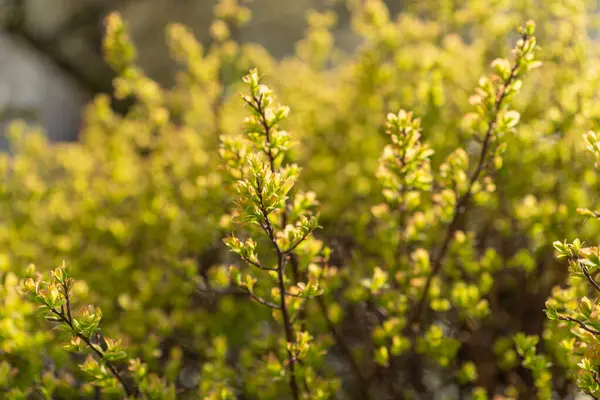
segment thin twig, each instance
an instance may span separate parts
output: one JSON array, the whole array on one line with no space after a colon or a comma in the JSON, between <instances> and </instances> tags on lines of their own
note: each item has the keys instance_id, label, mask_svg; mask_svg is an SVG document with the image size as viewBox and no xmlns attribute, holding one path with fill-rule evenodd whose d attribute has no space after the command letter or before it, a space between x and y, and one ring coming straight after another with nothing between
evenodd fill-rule
<instances>
[{"instance_id":1,"label":"thin twig","mask_svg":"<svg viewBox=\"0 0 600 400\"><path fill-rule=\"evenodd\" d=\"M113 365L104 356L104 354L93 345L90 340L77 330L75 329L71 312L70 295L67 283L63 281L61 284L63 288L66 304L66 314L63 306L61 306L61 311L56 310L55 308L51 307L46 303L46 307L50 308L51 312L58 316L60 320L67 324L76 335L78 337L85 342L88 347L102 360L112 374L119 382L123 388L127 396L127 397L139 395L137 386L131 389Z\"/></svg>"},{"instance_id":2,"label":"thin twig","mask_svg":"<svg viewBox=\"0 0 600 400\"><path fill-rule=\"evenodd\" d=\"M584 264L580 263L579 264L581 269L587 279L590 283L596 290L600 292L600 286L592 277L589 272L587 268Z\"/></svg>"},{"instance_id":3,"label":"thin twig","mask_svg":"<svg viewBox=\"0 0 600 400\"><path fill-rule=\"evenodd\" d=\"M242 260L253 266L262 270L271 271L275 271L278 269L276 268L272 268L266 267L259 263L260 262L255 262L244 256L241 256Z\"/></svg>"},{"instance_id":4,"label":"thin twig","mask_svg":"<svg viewBox=\"0 0 600 400\"><path fill-rule=\"evenodd\" d=\"M412 315L409 319L407 327L419 321L424 311L430 288L433 280L440 272L443 265L443 261L453 238L454 234L458 228L459 218L465 210L473 194L473 189L477 181L487 162L488 150L492 144L492 140L497 123L498 116L507 93L507 89L512 82L516 77L517 71L521 64L519 59L517 58L508 78L504 81L498 93L494 104L493 115L490 120L486 131L479 156L477 165L470 177L468 186L466 191L457 201L454 207L453 216L447 227L442 244L434 256L431 263L432 266L431 271L426 281L422 294Z\"/></svg>"},{"instance_id":5,"label":"thin twig","mask_svg":"<svg viewBox=\"0 0 600 400\"><path fill-rule=\"evenodd\" d=\"M275 157L272 153L271 146L271 136L270 134L271 126L269 126L264 109L262 107L262 101L263 95L261 94L259 98L253 97L255 104L250 101L244 100L247 104L257 112L260 116L259 120L263 128L265 134L266 142L266 152L269 160L271 171L275 172Z\"/></svg>"},{"instance_id":6,"label":"thin twig","mask_svg":"<svg viewBox=\"0 0 600 400\"><path fill-rule=\"evenodd\" d=\"M293 245L289 248L284 251L283 250L283 254L288 254L294 251L308 236L314 232L314 229L310 229Z\"/></svg>"},{"instance_id":7,"label":"thin twig","mask_svg":"<svg viewBox=\"0 0 600 400\"><path fill-rule=\"evenodd\" d=\"M62 283L66 301L66 307L68 320L72 322L71 308L70 301L69 293L69 289L64 279Z\"/></svg>"},{"instance_id":8,"label":"thin twig","mask_svg":"<svg viewBox=\"0 0 600 400\"><path fill-rule=\"evenodd\" d=\"M268 213L266 209L262 195L262 190L260 181L257 176L256 182L257 186L257 194L259 201L260 209L264 219L264 229L273 244L277 257L277 269L278 283L280 298L280 306L287 343L295 343L292 325L286 303L285 276L285 258L276 240L273 227L268 217ZM295 367L296 359L295 355L288 349L288 357L290 372L290 387L294 400L299 400L300 397L298 385L296 379Z\"/></svg>"},{"instance_id":9,"label":"thin twig","mask_svg":"<svg viewBox=\"0 0 600 400\"><path fill-rule=\"evenodd\" d=\"M334 324L328 319L324 297L317 297L319 307L327 323L328 329L332 334L336 343L348 359L355 375L359 378L361 398L367 400L370 398L368 391L368 382L361 372L358 364L354 358L350 349L343 338L335 328ZM314 229L307 231L298 242L283 251L279 247L274 239L269 219L265 215L265 226L262 228L269 234L274 245L279 259L284 256L283 263L287 254L291 262L293 277L296 284L301 280L297 256L294 251L299 245L305 241L308 236L314 232ZM254 97L255 104L246 100L246 103L260 115L260 120L266 136L267 148L266 154L271 168L271 172L275 172L275 156L272 154L270 146L270 127L267 122L266 116L261 105L262 98L258 98ZM281 268L280 286L280 295L282 295L282 304L285 304L283 295L299 297L288 292L283 291L284 287L283 282L284 268ZM281 225L283 229L286 226L288 217L287 208L284 208L281 218ZM292 375L290 383L294 394L293 386L296 385L294 377L294 364L292 359L289 364ZM288 337L287 323L283 323L286 325L286 337ZM262 203L262 199L259 193L259 197Z\"/></svg>"},{"instance_id":10,"label":"thin twig","mask_svg":"<svg viewBox=\"0 0 600 400\"><path fill-rule=\"evenodd\" d=\"M119 382L123 388L127 396L128 397L133 396L137 396L137 388L131 389L113 365L109 361L105 359L103 353L94 346L89 339L75 329L72 322L64 313L60 312L53 308L51 308L51 312L58 316L62 321L68 325L75 334L78 337L99 357L107 367L111 373Z\"/></svg>"},{"instance_id":11,"label":"thin twig","mask_svg":"<svg viewBox=\"0 0 600 400\"><path fill-rule=\"evenodd\" d=\"M268 301L254 294L248 290L247 289L247 294L253 299L261 304L273 309L282 310L282 307L274 303Z\"/></svg>"},{"instance_id":12,"label":"thin twig","mask_svg":"<svg viewBox=\"0 0 600 400\"><path fill-rule=\"evenodd\" d=\"M251 292L248 288L240 286L236 286L235 288L227 287L229 288L206 288L196 287L196 290L201 293L224 294L242 295L246 295L250 297L261 304L273 309L280 309L282 308L278 305L262 298L258 296Z\"/></svg>"},{"instance_id":13,"label":"thin twig","mask_svg":"<svg viewBox=\"0 0 600 400\"><path fill-rule=\"evenodd\" d=\"M567 316L558 316L558 319L564 321L572 322L577 324L580 328L586 331L595 335L600 335L600 331L587 327L583 322L574 318Z\"/></svg>"}]
</instances>

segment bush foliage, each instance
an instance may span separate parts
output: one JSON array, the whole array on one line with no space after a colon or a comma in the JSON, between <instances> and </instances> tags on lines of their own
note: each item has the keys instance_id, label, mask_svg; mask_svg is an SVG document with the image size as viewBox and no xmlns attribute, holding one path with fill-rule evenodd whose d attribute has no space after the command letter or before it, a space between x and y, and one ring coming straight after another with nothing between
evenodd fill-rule
<instances>
[{"instance_id":1,"label":"bush foliage","mask_svg":"<svg viewBox=\"0 0 600 400\"><path fill-rule=\"evenodd\" d=\"M600 398L600 319L598 311L600 252L581 243L597 238L599 212L592 211L600 182L588 150L600 160L600 141L594 132L600 129L600 71L594 2L587 0L408 0L400 14L392 15L381 0L347 2L358 48L343 52L334 39L335 14L329 10L308 13L309 28L292 56L277 61L257 44L236 42L237 31L250 19L249 9L234 0L219 1L209 43L201 45L187 28L173 23L167 30L167 41L178 66L175 86L163 88L136 66L136 50L118 14L106 18L105 57L115 72L114 97L132 102L126 114L115 113L109 97L99 94L85 112L80 142L51 144L42 134L18 122L11 128L11 153L0 155L0 390L4 399L134 398L151 399L418 399L565 398L577 392Z\"/></svg>"}]
</instances>

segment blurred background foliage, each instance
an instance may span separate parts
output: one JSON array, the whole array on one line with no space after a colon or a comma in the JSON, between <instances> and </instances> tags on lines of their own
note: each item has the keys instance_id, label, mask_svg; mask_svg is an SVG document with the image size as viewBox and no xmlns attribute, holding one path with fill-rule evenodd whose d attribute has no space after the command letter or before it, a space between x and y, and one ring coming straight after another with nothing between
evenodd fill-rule
<instances>
[{"instance_id":1,"label":"blurred background foliage","mask_svg":"<svg viewBox=\"0 0 600 400\"><path fill-rule=\"evenodd\" d=\"M102 330L105 335L122 339L130 354L141 357L150 368L178 387L180 398L218 398L217 384L230 384L238 398L282 399L287 395L247 361L269 346L272 322L268 311L239 296L198 293L198 284L228 281L222 267L236 261L221 242L233 229L231 195L219 155L219 136L240 134L246 114L238 94L245 90L240 77L256 66L266 82L292 110L285 126L296 142L291 156L303 169L296 187L317 193L322 228L315 235L332 249L331 262L345 278L343 286L328 294L332 305L329 311L366 371L373 368L369 326L374 311L356 291L363 279L372 277L375 266L392 265L403 230L373 208L384 201L381 182L375 178L378 161L388 140L384 126L386 113L411 109L422 121L422 140L435 150L431 167L435 171L456 147L471 153L477 144L465 119L473 90L495 57L507 57L516 38L515 27L534 18L543 67L530 73L513 105L522 114L517 134L508 136L502 168L493 173L495 189L481 194L466 215L444 265L446 279L480 283L483 275L491 287L474 297L486 300L490 311L484 318L458 318L448 334L460 343L453 352L449 343L426 350L423 363L404 366L420 372L403 380L414 393L437 393L438 398L470 398L475 387L510 398L537 398L532 375L520 365L511 337L519 332L551 337L542 309L553 287L566 282L567 268L554 258L553 240L578 236L585 241L599 237L598 225L576 217L577 207L594 207L600 183L580 136L600 123L600 58L598 54L596 4L590 0L406 0L394 13L380 0L351 1L308 13L306 35L296 43L294 53L277 58L255 42L239 42L237 32L251 20L249 9L233 0L222 0L215 8L208 41L200 44L183 24L169 24L164 37L177 68L172 85L157 83L137 63L139 55L117 13L106 19L103 52L115 75L113 97L128 105L115 111L111 95L97 94L84 111L79 141L57 144L23 122L10 126L10 152L0 155L0 387L7 399L39 394L36 388L57 386L52 398L73 398L74 393L95 392L73 365L84 361L63 351L45 321L37 317L34 307L17 294L18 282L31 262L44 271L66 260L77 283L73 289L79 303L98 305L103 311ZM362 383L353 378L339 349L331 344L324 369L341 380L340 398L349 398ZM572 376L564 357L554 357L553 343L539 345L552 361L553 392L561 398L573 393ZM444 228L427 213L415 213L419 248L433 249L440 240ZM332 33L341 10L347 15L356 45L339 48ZM225 339L231 350L227 359L215 362L215 338ZM472 362L477 374L463 383L455 374L466 362ZM326 321L315 316L313 336L327 336ZM407 253L400 263L414 269L415 260ZM441 320L456 318L442 313Z\"/></svg>"}]
</instances>

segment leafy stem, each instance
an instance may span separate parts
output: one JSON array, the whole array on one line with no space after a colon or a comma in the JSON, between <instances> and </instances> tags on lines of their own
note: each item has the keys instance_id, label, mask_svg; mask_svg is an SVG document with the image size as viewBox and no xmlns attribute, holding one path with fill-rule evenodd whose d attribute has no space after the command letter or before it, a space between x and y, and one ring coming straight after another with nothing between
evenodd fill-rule
<instances>
[{"instance_id":1,"label":"leafy stem","mask_svg":"<svg viewBox=\"0 0 600 400\"><path fill-rule=\"evenodd\" d=\"M103 353L91 342L92 341L74 327L70 313L70 309L67 305L68 312L66 316L64 312L56 310L55 308L51 308L51 312L59 317L61 322L67 324L74 334L82 340L97 356L106 366L114 377L117 379L128 397L133 396L137 396L137 389L129 387L125 380L117 370L115 366L105 358Z\"/></svg>"},{"instance_id":2,"label":"leafy stem","mask_svg":"<svg viewBox=\"0 0 600 400\"><path fill-rule=\"evenodd\" d=\"M580 263L578 263L584 275L588 281L594 288L596 290L600 293L600 286L594 279L589 272L589 271L586 266L579 262Z\"/></svg>"},{"instance_id":3,"label":"leafy stem","mask_svg":"<svg viewBox=\"0 0 600 400\"><path fill-rule=\"evenodd\" d=\"M44 299L43 303L50 311L50 312L58 317L55 321L64 323L69 327L74 335L83 341L90 350L98 357L120 384L128 397L138 397L138 390L136 386L132 387L126 382L124 377L120 374L115 366L105 357L103 352L98 347L91 342L90 338L83 334L81 330L76 328L71 310L70 292L69 281L66 279L62 279L60 283L64 293L65 304L61 305L60 311L50 303Z\"/></svg>"},{"instance_id":4,"label":"leafy stem","mask_svg":"<svg viewBox=\"0 0 600 400\"><path fill-rule=\"evenodd\" d=\"M510 70L510 72L496 91L496 95L490 118L487 123L487 127L479 154L476 167L470 175L467 188L463 194L459 197L454 206L450 223L447 226L442 243L438 249L434 254L431 261L431 272L428 276L424 286L423 291L409 320L408 326L418 323L425 311L425 308L433 279L440 273L443 266L443 262L447 253L455 233L458 229L460 221L460 216L465 212L474 193L474 188L487 164L491 146L493 145L495 133L498 122L498 118L504 102L508 93L508 88L516 78L521 67L522 59L517 55L515 62ZM524 31L521 35L521 39L517 47L517 51L523 51L531 36Z\"/></svg>"},{"instance_id":5,"label":"leafy stem","mask_svg":"<svg viewBox=\"0 0 600 400\"><path fill-rule=\"evenodd\" d=\"M285 272L286 258L276 239L274 229L269 217L262 194L262 186L259 178L257 176L256 180L257 194L259 201L259 207L263 217L264 221L262 221L261 226L271 241L277 256L277 277L280 300L280 304L279 308L281 311L286 339L287 344L291 344L295 343L295 337L291 320L286 302ZM258 98L254 97L255 106L250 101L250 105L259 113L261 123L263 126L266 137L267 154L269 159L271 171L274 172L274 158L271 150L269 133L270 127L267 121L265 113L262 107L262 97ZM298 400L300 397L298 384L296 380L295 363L296 365L296 357L290 348L287 349L290 374L289 384L294 400Z\"/></svg>"},{"instance_id":6,"label":"leafy stem","mask_svg":"<svg viewBox=\"0 0 600 400\"><path fill-rule=\"evenodd\" d=\"M564 321L576 323L580 328L592 334L596 335L600 335L600 331L587 327L583 322L574 318L567 316L558 316L557 319Z\"/></svg>"}]
</instances>

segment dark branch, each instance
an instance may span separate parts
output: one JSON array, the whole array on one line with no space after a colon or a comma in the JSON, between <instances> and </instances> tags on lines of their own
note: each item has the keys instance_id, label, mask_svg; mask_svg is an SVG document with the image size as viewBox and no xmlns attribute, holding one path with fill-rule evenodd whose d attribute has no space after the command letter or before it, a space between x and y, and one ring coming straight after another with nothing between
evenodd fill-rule
<instances>
[{"instance_id":1,"label":"dark branch","mask_svg":"<svg viewBox=\"0 0 600 400\"><path fill-rule=\"evenodd\" d=\"M138 391L137 388L132 389L128 385L112 363L105 359L104 354L95 346L91 343L90 339L86 337L74 328L72 321L62 312L60 312L53 308L50 308L52 313L56 315L65 323L70 327L74 334L82 340L102 361L107 367L111 373L119 382L123 388L127 396L128 397L133 396L137 396Z\"/></svg>"},{"instance_id":2,"label":"dark branch","mask_svg":"<svg viewBox=\"0 0 600 400\"><path fill-rule=\"evenodd\" d=\"M268 301L250 292L247 288L238 286L235 288L203 288L197 287L196 290L200 293L224 294L241 295L246 295L253 299L259 303L273 309L280 309L282 308L278 305Z\"/></svg>"},{"instance_id":3,"label":"dark branch","mask_svg":"<svg viewBox=\"0 0 600 400\"><path fill-rule=\"evenodd\" d=\"M600 292L600 286L593 278L590 274L587 268L584 264L580 263L579 264L581 269L586 278L595 289Z\"/></svg>"},{"instance_id":4,"label":"dark branch","mask_svg":"<svg viewBox=\"0 0 600 400\"><path fill-rule=\"evenodd\" d=\"M455 232L458 228L460 216L466 209L473 194L473 189L487 163L487 159L496 127L499 113L507 94L507 89L516 77L517 71L521 64L519 59L517 58L507 79L504 81L497 94L493 110L493 114L488 124L484 138L476 167L469 179L469 183L466 191L456 202L453 212L453 217L447 227L442 244L439 249L434 255L431 263L432 267L431 272L427 279L421 296L412 315L408 321L407 327L419 321L424 312L429 292L433 279L440 273L444 259Z\"/></svg>"},{"instance_id":5,"label":"dark branch","mask_svg":"<svg viewBox=\"0 0 600 400\"><path fill-rule=\"evenodd\" d=\"M558 319L564 321L572 322L577 324L580 328L592 334L596 335L600 335L600 331L587 327L583 322L571 317L565 316L558 316Z\"/></svg>"}]
</instances>

